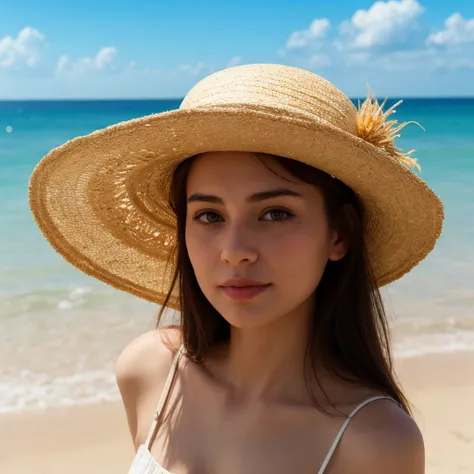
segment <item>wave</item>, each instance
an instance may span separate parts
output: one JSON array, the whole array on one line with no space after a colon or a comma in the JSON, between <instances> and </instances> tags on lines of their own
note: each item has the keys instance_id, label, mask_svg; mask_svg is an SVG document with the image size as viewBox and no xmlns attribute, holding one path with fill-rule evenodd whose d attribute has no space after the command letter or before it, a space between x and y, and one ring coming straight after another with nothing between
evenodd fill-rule
<instances>
[{"instance_id":1,"label":"wave","mask_svg":"<svg viewBox=\"0 0 474 474\"><path fill-rule=\"evenodd\" d=\"M16 377L2 377L0 384L0 391L2 395L0 405L0 413L14 413L60 406L68 406L116 401L120 399L119 393L112 369L72 374L67 376L55 377L45 373L35 374L23 369Z\"/></svg>"},{"instance_id":2,"label":"wave","mask_svg":"<svg viewBox=\"0 0 474 474\"><path fill-rule=\"evenodd\" d=\"M111 299L120 298L120 294L112 289L95 288L86 286L75 286L77 287L58 289L48 289L11 294L0 295L0 314L6 316L13 316L27 313L32 314L45 311L61 311L75 309L97 309L111 303Z\"/></svg>"}]
</instances>

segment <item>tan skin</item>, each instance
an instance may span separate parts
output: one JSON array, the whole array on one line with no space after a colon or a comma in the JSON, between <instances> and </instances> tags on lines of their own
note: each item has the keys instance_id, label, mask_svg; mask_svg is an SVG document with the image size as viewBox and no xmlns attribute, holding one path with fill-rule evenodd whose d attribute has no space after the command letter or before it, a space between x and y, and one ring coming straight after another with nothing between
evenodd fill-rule
<instances>
[{"instance_id":1,"label":"tan skin","mask_svg":"<svg viewBox=\"0 0 474 474\"><path fill-rule=\"evenodd\" d=\"M267 162L280 176L270 171L253 154L241 152L216 152L203 154L194 164L187 183L188 206L186 229L186 246L199 284L204 294L231 326L231 341L224 346L213 348L207 361L200 366L186 360L179 368L177 381L173 393L173 414L152 445L151 452L161 465L174 474L262 474L317 473L344 419L339 416L329 416L316 409L306 387L302 367L307 327L314 303L312 296L328 259L336 260L344 257L347 246L328 226L321 194L315 187L298 181L272 162ZM394 403L388 400L379 400L363 408L352 420L326 472L330 474L424 474L424 451L422 437L414 421ZM173 357L173 348L181 343L179 331L168 329L146 333L133 341L124 349L117 362L116 372L135 448L145 442ZM378 393L361 385L351 385L320 368L318 374L332 403L346 415L361 401ZM236 277L246 277L270 285L268 289L253 298L235 300L219 287L224 281ZM311 388L319 403L336 415L314 379ZM284 188L296 194L256 199L257 193Z\"/></svg>"}]
</instances>

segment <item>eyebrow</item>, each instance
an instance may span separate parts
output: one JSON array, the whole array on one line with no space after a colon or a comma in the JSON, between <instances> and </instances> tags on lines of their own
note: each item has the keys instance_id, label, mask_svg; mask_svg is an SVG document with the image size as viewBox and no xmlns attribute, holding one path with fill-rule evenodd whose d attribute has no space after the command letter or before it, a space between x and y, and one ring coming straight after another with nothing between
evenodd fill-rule
<instances>
[{"instance_id":1,"label":"eyebrow","mask_svg":"<svg viewBox=\"0 0 474 474\"><path fill-rule=\"evenodd\" d=\"M302 197L298 192L285 188L279 188L260 192L250 195L246 200L249 202L257 202L283 196ZM198 193L193 193L188 197L187 202L209 202L219 204L224 204L223 199L217 196Z\"/></svg>"}]
</instances>

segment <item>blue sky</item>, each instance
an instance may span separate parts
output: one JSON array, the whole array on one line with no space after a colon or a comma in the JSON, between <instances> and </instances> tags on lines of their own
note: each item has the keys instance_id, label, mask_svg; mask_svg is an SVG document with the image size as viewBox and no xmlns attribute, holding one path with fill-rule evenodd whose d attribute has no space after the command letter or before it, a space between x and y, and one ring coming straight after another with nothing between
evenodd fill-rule
<instances>
[{"instance_id":1,"label":"blue sky","mask_svg":"<svg viewBox=\"0 0 474 474\"><path fill-rule=\"evenodd\" d=\"M182 97L199 79L216 70L236 64L261 63L281 63L309 69L329 79L350 96L364 96L367 83L377 95L402 96L474 96L474 1L468 0L322 1L278 0L254 1L182 1L164 2L141 0L133 5L132 1L83 0L79 2L16 0L2 4L0 11L0 99L31 98L139 98Z\"/></svg>"}]
</instances>

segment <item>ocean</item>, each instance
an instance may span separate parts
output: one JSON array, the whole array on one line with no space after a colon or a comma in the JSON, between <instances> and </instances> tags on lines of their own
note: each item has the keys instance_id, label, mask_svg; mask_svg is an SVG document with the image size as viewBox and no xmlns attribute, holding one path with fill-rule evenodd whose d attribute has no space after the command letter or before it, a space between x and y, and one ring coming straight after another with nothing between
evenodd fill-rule
<instances>
[{"instance_id":1,"label":"ocean","mask_svg":"<svg viewBox=\"0 0 474 474\"><path fill-rule=\"evenodd\" d=\"M157 306L116 290L83 274L67 263L53 251L36 226L28 207L28 180L35 165L49 150L76 136L85 134L120 121L177 108L181 100L104 101L0 101L0 413L66 405L116 400L120 397L115 383L114 364L120 351L133 337L154 327L158 310ZM394 353L402 357L417 356L432 352L474 350L474 170L474 99L407 99L399 106L396 118L401 122L411 120L419 122L425 131L414 125L406 127L396 145L405 150L413 148L422 168L420 175L444 201L446 215L443 233L434 251L416 268L403 278L383 290L393 332Z\"/></svg>"}]
</instances>

